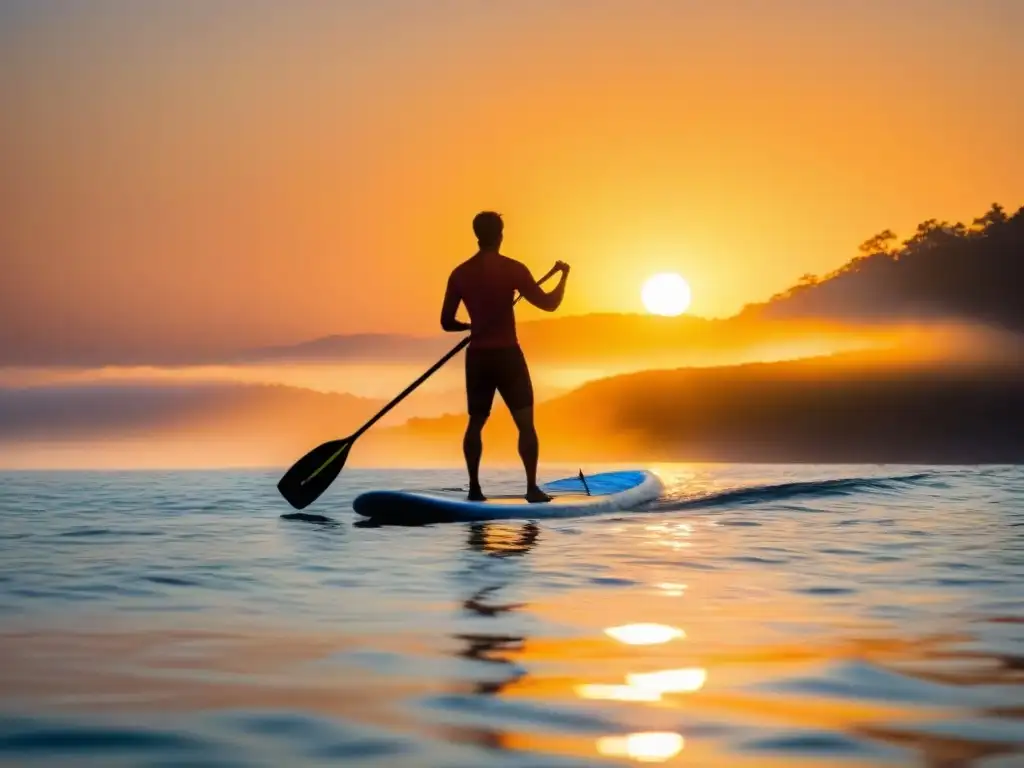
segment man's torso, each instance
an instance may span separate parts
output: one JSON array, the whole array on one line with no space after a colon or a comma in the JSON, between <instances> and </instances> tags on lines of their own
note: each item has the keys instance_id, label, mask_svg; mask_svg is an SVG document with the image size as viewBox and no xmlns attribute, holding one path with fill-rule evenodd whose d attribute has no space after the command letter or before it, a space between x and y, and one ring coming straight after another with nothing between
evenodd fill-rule
<instances>
[{"instance_id":1,"label":"man's torso","mask_svg":"<svg viewBox=\"0 0 1024 768\"><path fill-rule=\"evenodd\" d=\"M476 254L455 268L452 276L456 280L472 326L470 349L489 349L514 347L518 345L513 305L515 292L519 284L524 267L521 263L496 253Z\"/></svg>"}]
</instances>

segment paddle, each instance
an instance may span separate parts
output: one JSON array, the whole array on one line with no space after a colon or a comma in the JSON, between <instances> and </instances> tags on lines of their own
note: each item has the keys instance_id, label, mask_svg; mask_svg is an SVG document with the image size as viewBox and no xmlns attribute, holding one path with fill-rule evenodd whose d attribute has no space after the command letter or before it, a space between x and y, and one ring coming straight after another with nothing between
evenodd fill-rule
<instances>
[{"instance_id":1,"label":"paddle","mask_svg":"<svg viewBox=\"0 0 1024 768\"><path fill-rule=\"evenodd\" d=\"M312 503L327 489L342 470L354 442L404 399L468 345L472 337L468 335L350 436L321 444L299 459L281 478L277 486L283 497L296 509L303 509ZM538 281L538 285L543 284L559 270L553 269ZM513 304L518 303L522 296L515 297Z\"/></svg>"}]
</instances>

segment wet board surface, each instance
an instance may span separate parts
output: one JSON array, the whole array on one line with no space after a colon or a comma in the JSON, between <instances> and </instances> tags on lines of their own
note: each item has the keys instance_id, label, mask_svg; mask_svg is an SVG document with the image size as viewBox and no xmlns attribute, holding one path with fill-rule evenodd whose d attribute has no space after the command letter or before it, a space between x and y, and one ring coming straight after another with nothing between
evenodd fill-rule
<instances>
[{"instance_id":1,"label":"wet board surface","mask_svg":"<svg viewBox=\"0 0 1024 768\"><path fill-rule=\"evenodd\" d=\"M543 484L542 488L554 497L550 503L530 504L521 496L490 496L486 502L471 502L466 500L464 491L404 490L379 490L362 493L352 503L357 514L376 522L407 525L449 522L510 519L539 519L577 516L632 509L658 498L663 489L663 483L656 474L647 470L627 470L601 473L585 477L588 496L579 477L570 477Z\"/></svg>"}]
</instances>

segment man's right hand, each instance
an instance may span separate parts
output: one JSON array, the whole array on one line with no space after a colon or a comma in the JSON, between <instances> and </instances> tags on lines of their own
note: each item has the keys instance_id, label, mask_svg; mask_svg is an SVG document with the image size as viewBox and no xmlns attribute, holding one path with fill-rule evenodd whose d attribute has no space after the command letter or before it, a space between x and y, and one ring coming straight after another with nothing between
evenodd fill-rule
<instances>
[{"instance_id":1,"label":"man's right hand","mask_svg":"<svg viewBox=\"0 0 1024 768\"><path fill-rule=\"evenodd\" d=\"M522 296L533 305L545 311L550 312L556 310L562 301L570 265L558 260L548 273L535 283L527 267L520 264L521 274L518 288ZM558 272L562 273L557 285L548 293L539 286Z\"/></svg>"}]
</instances>

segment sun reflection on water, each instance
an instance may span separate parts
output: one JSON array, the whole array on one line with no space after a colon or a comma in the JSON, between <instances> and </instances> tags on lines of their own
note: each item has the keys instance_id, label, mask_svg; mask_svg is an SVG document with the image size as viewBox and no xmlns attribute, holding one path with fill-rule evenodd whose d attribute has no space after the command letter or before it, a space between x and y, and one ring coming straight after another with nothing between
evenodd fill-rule
<instances>
[{"instance_id":1,"label":"sun reflection on water","mask_svg":"<svg viewBox=\"0 0 1024 768\"><path fill-rule=\"evenodd\" d=\"M659 702L665 693L691 693L700 690L706 684L707 674L706 669L696 667L627 674L625 684L582 684L575 687L576 694L581 698L595 700L611 700L629 702Z\"/></svg>"},{"instance_id":2,"label":"sun reflection on water","mask_svg":"<svg viewBox=\"0 0 1024 768\"><path fill-rule=\"evenodd\" d=\"M662 644L686 635L682 630L671 626L653 623L638 623L608 628L604 632L617 641L630 645L647 645Z\"/></svg>"},{"instance_id":3,"label":"sun reflection on water","mask_svg":"<svg viewBox=\"0 0 1024 768\"><path fill-rule=\"evenodd\" d=\"M580 698L595 700L611 700L629 702L658 702L661 698L661 693L656 690L630 685L600 684L583 684L576 686L575 691Z\"/></svg>"},{"instance_id":4,"label":"sun reflection on water","mask_svg":"<svg viewBox=\"0 0 1024 768\"><path fill-rule=\"evenodd\" d=\"M627 757L640 762L663 762L679 754L684 746L684 738L678 734L670 732L642 732L619 736L603 737L597 741L597 749L600 754L612 757Z\"/></svg>"},{"instance_id":5,"label":"sun reflection on water","mask_svg":"<svg viewBox=\"0 0 1024 768\"><path fill-rule=\"evenodd\" d=\"M707 677L707 672L702 667L674 669L643 673L634 673L627 675L628 686L659 693L671 693L694 692L701 689L705 684Z\"/></svg>"},{"instance_id":6,"label":"sun reflection on water","mask_svg":"<svg viewBox=\"0 0 1024 768\"><path fill-rule=\"evenodd\" d=\"M652 534L653 544L670 548L676 551L692 547L692 543L689 539L693 532L693 526L689 523L658 523L646 525L644 529Z\"/></svg>"},{"instance_id":7,"label":"sun reflection on water","mask_svg":"<svg viewBox=\"0 0 1024 768\"><path fill-rule=\"evenodd\" d=\"M686 584L670 582L663 582L656 585L661 590L664 596L673 597L682 596L687 588Z\"/></svg>"}]
</instances>

